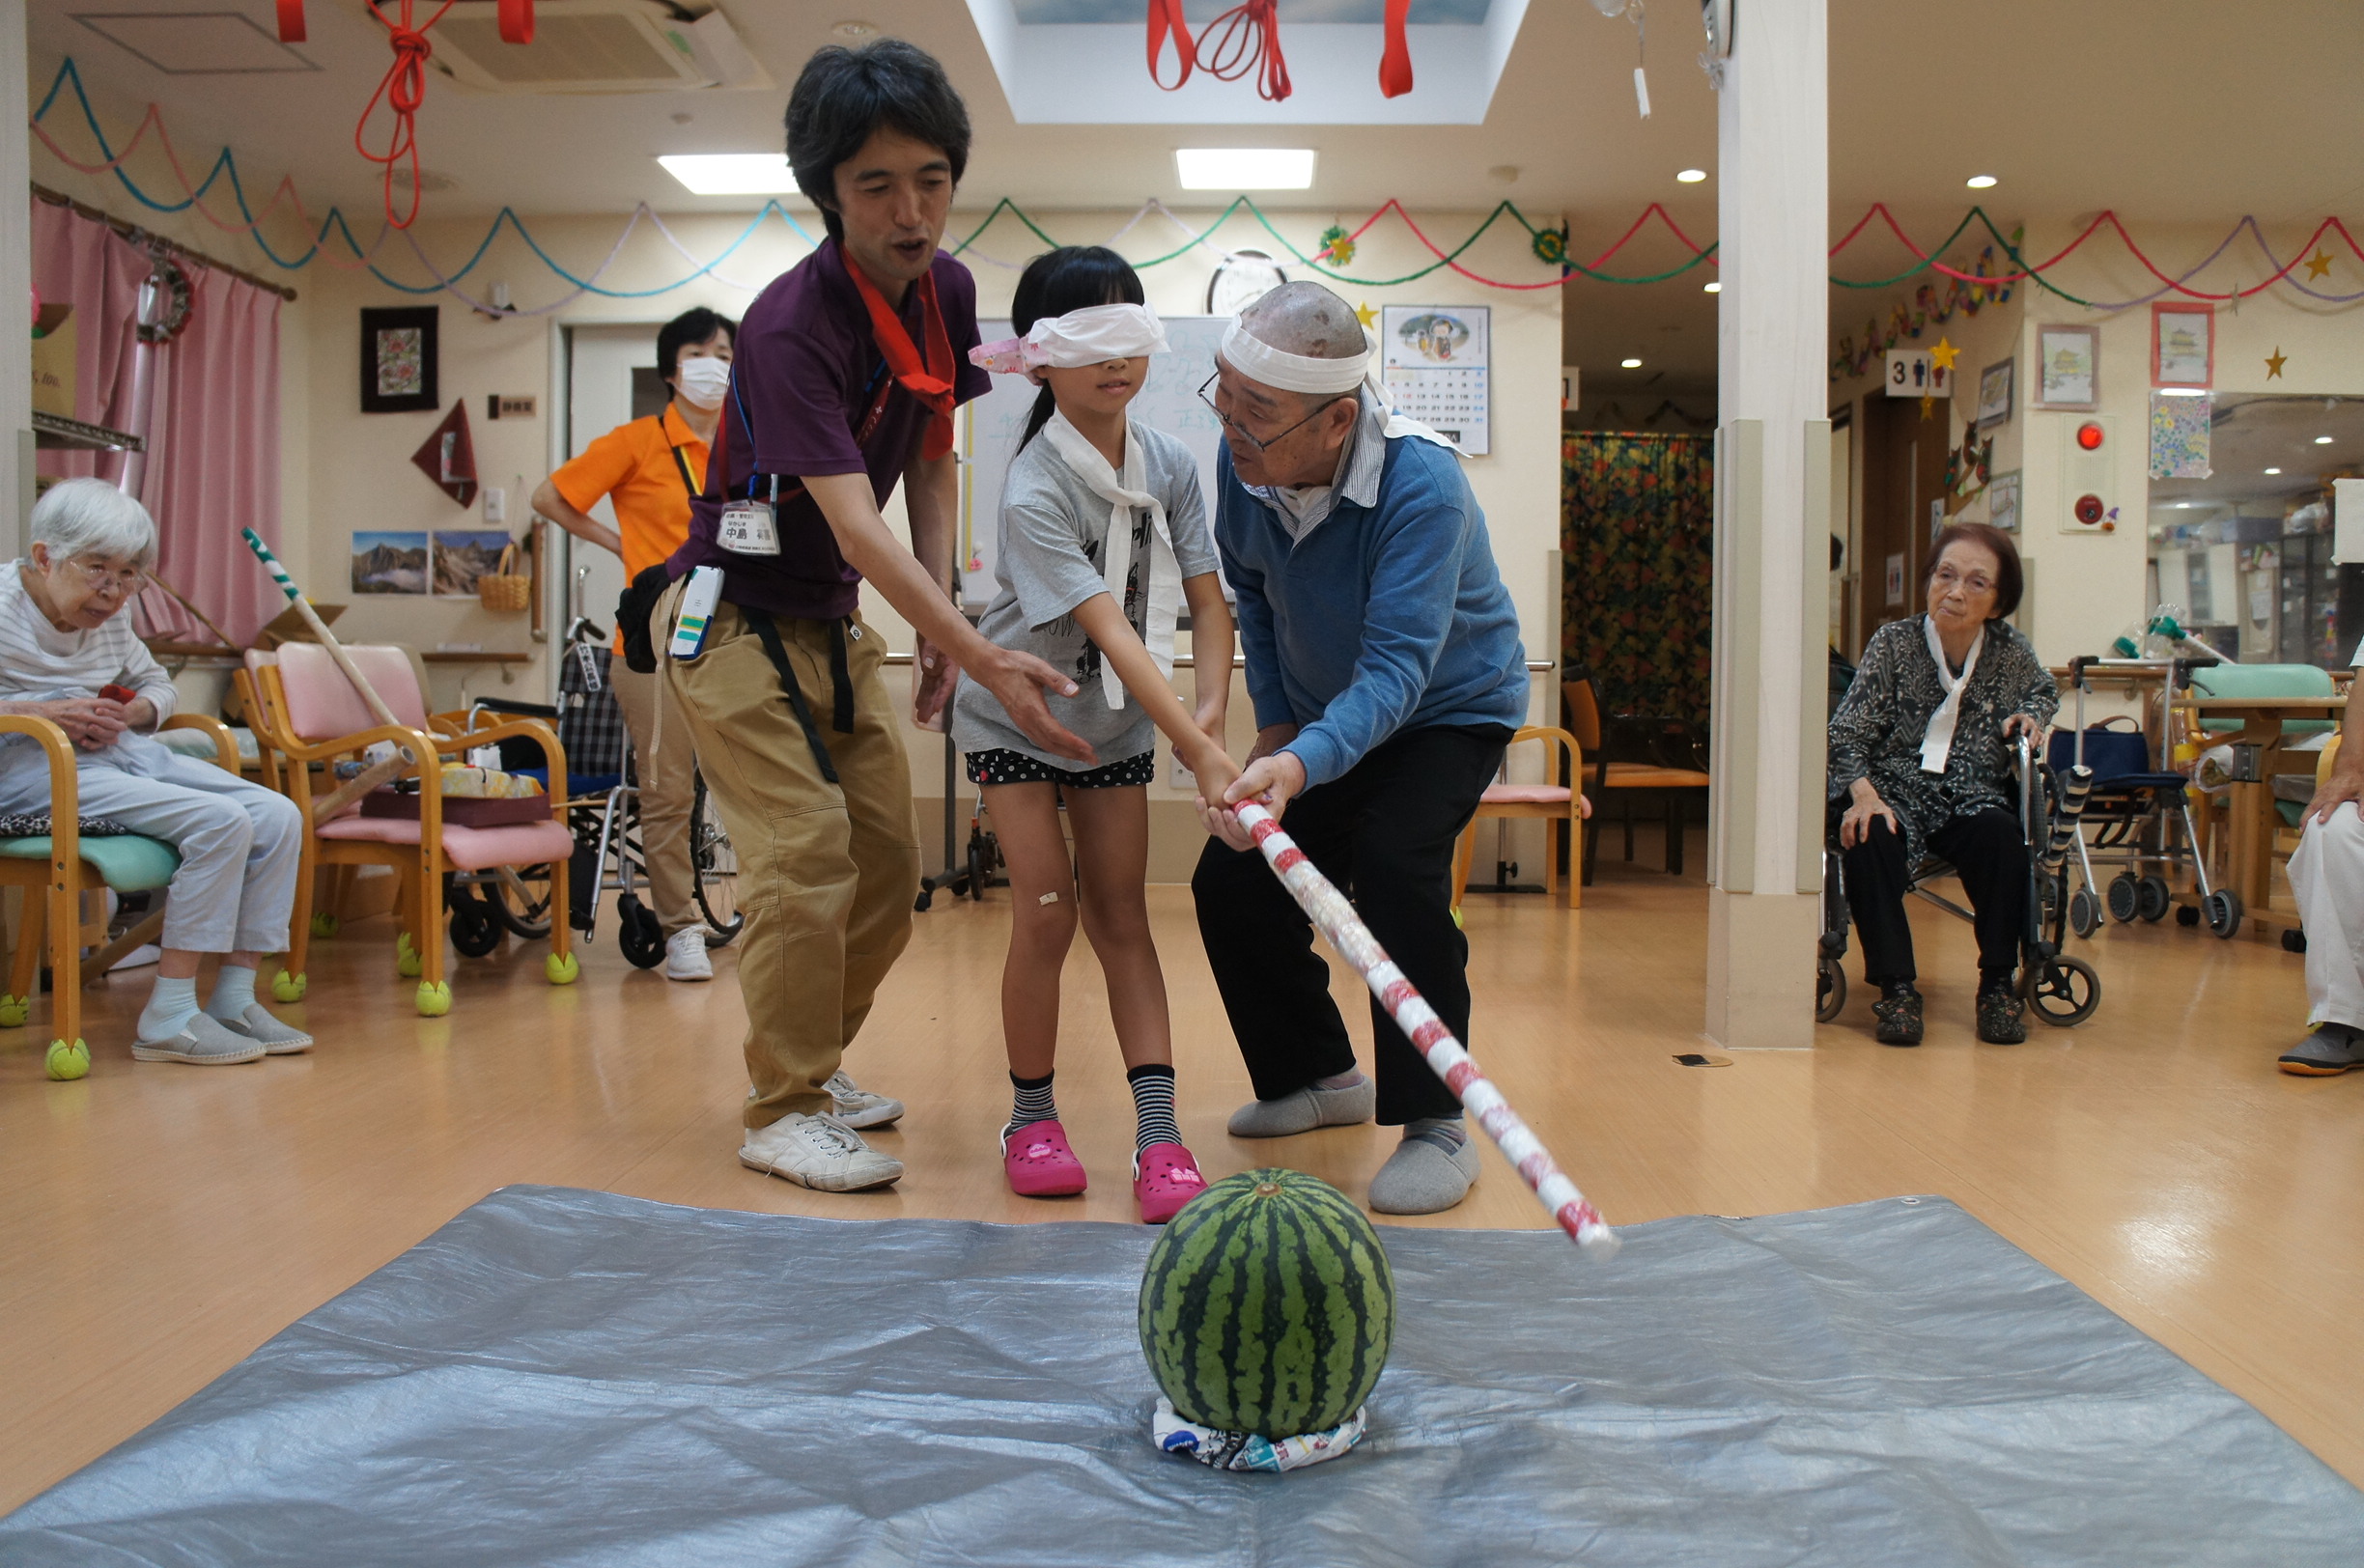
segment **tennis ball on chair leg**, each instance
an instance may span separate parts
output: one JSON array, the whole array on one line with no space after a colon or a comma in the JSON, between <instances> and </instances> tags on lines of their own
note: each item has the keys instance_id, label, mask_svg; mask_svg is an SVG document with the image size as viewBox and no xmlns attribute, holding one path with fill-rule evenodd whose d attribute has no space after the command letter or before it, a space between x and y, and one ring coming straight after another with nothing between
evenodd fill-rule
<instances>
[{"instance_id":1,"label":"tennis ball on chair leg","mask_svg":"<svg viewBox=\"0 0 2364 1568\"><path fill-rule=\"evenodd\" d=\"M398 972L402 977L414 978L423 972L423 960L408 933L398 935L397 963Z\"/></svg>"},{"instance_id":2,"label":"tennis ball on chair leg","mask_svg":"<svg viewBox=\"0 0 2364 1568\"><path fill-rule=\"evenodd\" d=\"M284 1003L293 1003L302 999L308 987L308 974L292 974L283 969L273 977L272 992L275 998Z\"/></svg>"},{"instance_id":3,"label":"tennis ball on chair leg","mask_svg":"<svg viewBox=\"0 0 2364 1568\"><path fill-rule=\"evenodd\" d=\"M310 923L312 934L317 938L327 938L335 937L340 927L339 917L330 913L322 912L313 914Z\"/></svg>"},{"instance_id":4,"label":"tennis ball on chair leg","mask_svg":"<svg viewBox=\"0 0 2364 1568\"><path fill-rule=\"evenodd\" d=\"M53 1040L46 1050L45 1067L48 1078L54 1080L69 1081L82 1078L89 1073L91 1062L89 1050L85 1041L78 1038L70 1044L63 1040Z\"/></svg>"},{"instance_id":5,"label":"tennis ball on chair leg","mask_svg":"<svg viewBox=\"0 0 2364 1568\"><path fill-rule=\"evenodd\" d=\"M423 1017L440 1017L448 1014L452 1006L452 993L448 982L422 982L416 992L416 1012Z\"/></svg>"},{"instance_id":6,"label":"tennis ball on chair leg","mask_svg":"<svg viewBox=\"0 0 2364 1568\"><path fill-rule=\"evenodd\" d=\"M580 972L579 962L574 953L570 952L562 956L554 953L546 956L545 966L546 978L553 985L559 986L572 985L578 977Z\"/></svg>"},{"instance_id":7,"label":"tennis ball on chair leg","mask_svg":"<svg viewBox=\"0 0 2364 1568\"><path fill-rule=\"evenodd\" d=\"M0 1027L20 1027L28 1022L30 1009L30 998L21 998L0 993Z\"/></svg>"}]
</instances>

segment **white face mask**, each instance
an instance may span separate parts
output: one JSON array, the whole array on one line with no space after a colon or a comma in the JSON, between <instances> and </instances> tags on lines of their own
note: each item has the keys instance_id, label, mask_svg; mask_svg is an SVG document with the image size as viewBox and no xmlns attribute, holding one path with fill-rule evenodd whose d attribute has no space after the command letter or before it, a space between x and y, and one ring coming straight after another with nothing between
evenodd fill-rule
<instances>
[{"instance_id":1,"label":"white face mask","mask_svg":"<svg viewBox=\"0 0 2364 1568\"><path fill-rule=\"evenodd\" d=\"M720 406L729 386L730 367L728 362L712 356L683 358L679 363L675 385L676 392L685 401L702 409L710 410Z\"/></svg>"}]
</instances>

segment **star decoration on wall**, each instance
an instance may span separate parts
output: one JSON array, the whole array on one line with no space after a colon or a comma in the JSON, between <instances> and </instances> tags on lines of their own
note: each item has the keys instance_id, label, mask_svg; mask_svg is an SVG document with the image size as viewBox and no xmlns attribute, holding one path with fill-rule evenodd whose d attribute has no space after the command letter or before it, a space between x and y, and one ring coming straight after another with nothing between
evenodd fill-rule
<instances>
[{"instance_id":1,"label":"star decoration on wall","mask_svg":"<svg viewBox=\"0 0 2364 1568\"><path fill-rule=\"evenodd\" d=\"M1361 325L1367 330L1374 326L1376 320L1376 312L1365 303L1359 303L1355 308L1355 313Z\"/></svg>"},{"instance_id":2,"label":"star decoration on wall","mask_svg":"<svg viewBox=\"0 0 2364 1568\"><path fill-rule=\"evenodd\" d=\"M2319 249L2318 253L2306 262L2309 279L2321 279L2327 275L2333 261L2332 256L2324 249Z\"/></svg>"},{"instance_id":3,"label":"star decoration on wall","mask_svg":"<svg viewBox=\"0 0 2364 1568\"><path fill-rule=\"evenodd\" d=\"M2278 378L2282 377L2287 356L2282 353L2278 345L2272 354L2266 359L2267 378Z\"/></svg>"},{"instance_id":4,"label":"star decoration on wall","mask_svg":"<svg viewBox=\"0 0 2364 1568\"><path fill-rule=\"evenodd\" d=\"M1939 342L1929 352L1933 366L1946 371L1952 371L1961 350L1952 345L1948 339L1942 336Z\"/></svg>"},{"instance_id":5,"label":"star decoration on wall","mask_svg":"<svg viewBox=\"0 0 2364 1568\"><path fill-rule=\"evenodd\" d=\"M1920 399L1921 419L1925 421L1931 419L1933 415L1934 400L1933 396L1925 394Z\"/></svg>"}]
</instances>

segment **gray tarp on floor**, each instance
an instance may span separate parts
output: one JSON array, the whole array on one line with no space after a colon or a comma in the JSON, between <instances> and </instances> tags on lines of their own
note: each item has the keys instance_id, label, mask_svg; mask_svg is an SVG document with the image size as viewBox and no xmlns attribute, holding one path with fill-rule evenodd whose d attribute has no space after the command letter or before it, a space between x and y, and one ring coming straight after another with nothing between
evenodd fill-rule
<instances>
[{"instance_id":1,"label":"gray tarp on floor","mask_svg":"<svg viewBox=\"0 0 2364 1568\"><path fill-rule=\"evenodd\" d=\"M857 1223L684 1209L581 1190L513 1187L471 1208L410 1252L299 1322L154 1427L0 1524L0 1560L12 1564L922 1564L1657 1565L1932 1568L1976 1564L2341 1564L2364 1561L2364 1498L2246 1406L1943 1199L1901 1199L1750 1220L1681 1218L1632 1227L1614 1264L1589 1265L1556 1233L1387 1229L1401 1323L1364 1449L1291 1476L1227 1475L1154 1452L1145 1436L1153 1392L1135 1338L1135 1296L1149 1231L1105 1224Z\"/></svg>"}]
</instances>

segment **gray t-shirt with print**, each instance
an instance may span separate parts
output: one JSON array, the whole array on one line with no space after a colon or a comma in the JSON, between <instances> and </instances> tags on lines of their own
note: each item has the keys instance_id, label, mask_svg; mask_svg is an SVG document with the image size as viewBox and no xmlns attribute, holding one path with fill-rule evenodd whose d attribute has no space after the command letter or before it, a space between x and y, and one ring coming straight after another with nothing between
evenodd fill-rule
<instances>
[{"instance_id":1,"label":"gray t-shirt with print","mask_svg":"<svg viewBox=\"0 0 2364 1568\"><path fill-rule=\"evenodd\" d=\"M1122 708L1110 709L1103 690L1101 653L1073 619L1072 610L1106 589L1103 560L1112 507L1061 461L1047 438L1039 435L1020 452L1009 466L999 514L996 569L999 586L979 624L980 633L999 646L1035 655L1078 683L1074 698L1045 692L1052 715L1093 747L1099 768L1149 752L1154 744L1154 727L1142 706L1127 692ZM1176 560L1184 579L1216 572L1220 561L1208 527L1196 462L1180 440L1134 422L1129 438L1142 442L1145 491L1158 497L1166 512ZM956 742L965 753L1006 748L1068 771L1086 771L1085 765L1047 755L1013 725L1003 708L985 688L964 676L955 694L951 722ZM1124 610L1138 633L1145 626L1149 533L1146 514L1137 514Z\"/></svg>"}]
</instances>

